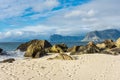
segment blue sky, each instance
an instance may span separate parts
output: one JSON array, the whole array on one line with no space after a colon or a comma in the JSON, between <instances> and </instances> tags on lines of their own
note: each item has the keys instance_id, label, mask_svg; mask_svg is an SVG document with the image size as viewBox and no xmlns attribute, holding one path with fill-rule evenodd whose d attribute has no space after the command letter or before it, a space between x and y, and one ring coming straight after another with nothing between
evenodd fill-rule
<instances>
[{"instance_id":1,"label":"blue sky","mask_svg":"<svg viewBox=\"0 0 120 80\"><path fill-rule=\"evenodd\" d=\"M53 34L70 35L80 35L83 33L89 32L89 31L106 29L113 28L119 28L120 26L120 10L119 6L120 2L119 0L0 0L0 41L12 41L27 40L36 38L43 39L48 37Z\"/></svg>"}]
</instances>

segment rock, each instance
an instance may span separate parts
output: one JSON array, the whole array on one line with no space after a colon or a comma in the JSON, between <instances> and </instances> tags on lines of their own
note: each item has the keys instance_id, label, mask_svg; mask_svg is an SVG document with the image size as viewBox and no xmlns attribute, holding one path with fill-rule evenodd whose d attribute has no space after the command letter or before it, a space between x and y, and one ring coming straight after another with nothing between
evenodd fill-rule
<instances>
[{"instance_id":1,"label":"rock","mask_svg":"<svg viewBox=\"0 0 120 80\"><path fill-rule=\"evenodd\" d=\"M47 53L51 53L51 47L47 48L45 48L45 52Z\"/></svg>"},{"instance_id":2,"label":"rock","mask_svg":"<svg viewBox=\"0 0 120 80\"><path fill-rule=\"evenodd\" d=\"M53 58L48 58L48 60L52 60L56 59L61 60L72 60L74 59L70 56L66 54L60 54L55 57Z\"/></svg>"},{"instance_id":3,"label":"rock","mask_svg":"<svg viewBox=\"0 0 120 80\"><path fill-rule=\"evenodd\" d=\"M10 59L6 59L2 61L0 61L0 63L11 63L16 60L13 58L8 58Z\"/></svg>"},{"instance_id":4,"label":"rock","mask_svg":"<svg viewBox=\"0 0 120 80\"><path fill-rule=\"evenodd\" d=\"M66 45L62 43L63 44L56 44L51 47L49 51L49 52L54 53L61 53L66 52L68 48L67 45Z\"/></svg>"},{"instance_id":5,"label":"rock","mask_svg":"<svg viewBox=\"0 0 120 80\"><path fill-rule=\"evenodd\" d=\"M97 47L101 49L105 49L106 48L106 44L104 43L100 43L96 44Z\"/></svg>"},{"instance_id":6,"label":"rock","mask_svg":"<svg viewBox=\"0 0 120 80\"><path fill-rule=\"evenodd\" d=\"M6 51L4 51L1 47L0 49L0 55L8 55Z\"/></svg>"},{"instance_id":7,"label":"rock","mask_svg":"<svg viewBox=\"0 0 120 80\"><path fill-rule=\"evenodd\" d=\"M119 55L120 53L120 48L114 48L106 50L105 50L101 53L108 54L115 55Z\"/></svg>"},{"instance_id":8,"label":"rock","mask_svg":"<svg viewBox=\"0 0 120 80\"><path fill-rule=\"evenodd\" d=\"M38 58L43 56L47 54L45 53L44 49L40 46L42 45L35 45L31 44L27 49L27 50L24 55L25 57L29 57Z\"/></svg>"},{"instance_id":9,"label":"rock","mask_svg":"<svg viewBox=\"0 0 120 80\"><path fill-rule=\"evenodd\" d=\"M51 47L51 45L48 41L44 40L36 40L35 42L30 44L27 49L24 55L25 57L29 57L38 58L43 56L46 55L45 48L47 48Z\"/></svg>"},{"instance_id":10,"label":"rock","mask_svg":"<svg viewBox=\"0 0 120 80\"><path fill-rule=\"evenodd\" d=\"M115 48L116 47L115 42L112 42L114 41L109 39L107 40L106 40L103 42L95 45L98 47L100 47L98 48L105 50L103 49L108 49Z\"/></svg>"},{"instance_id":11,"label":"rock","mask_svg":"<svg viewBox=\"0 0 120 80\"><path fill-rule=\"evenodd\" d=\"M80 47L81 46L74 46L70 48L69 47L67 51L70 52L78 52Z\"/></svg>"},{"instance_id":12,"label":"rock","mask_svg":"<svg viewBox=\"0 0 120 80\"><path fill-rule=\"evenodd\" d=\"M79 55L83 53L83 51L87 48L84 46L73 46L73 47L68 49L68 52L70 52L70 55Z\"/></svg>"},{"instance_id":13,"label":"rock","mask_svg":"<svg viewBox=\"0 0 120 80\"><path fill-rule=\"evenodd\" d=\"M89 42L88 45L87 44L85 51L84 49L84 53L99 53L100 51L100 49L93 43L95 42Z\"/></svg>"},{"instance_id":14,"label":"rock","mask_svg":"<svg viewBox=\"0 0 120 80\"><path fill-rule=\"evenodd\" d=\"M106 40L102 43L105 43L106 47L107 48L112 49L110 48L115 48L116 47L115 42L112 42L114 41L109 39L107 40Z\"/></svg>"},{"instance_id":15,"label":"rock","mask_svg":"<svg viewBox=\"0 0 120 80\"><path fill-rule=\"evenodd\" d=\"M21 51L26 51L28 47L32 44L36 44L40 45L44 48L47 48L52 46L48 41L44 40L32 40L30 41L25 43L20 45L20 46L17 47L17 49L19 49Z\"/></svg>"},{"instance_id":16,"label":"rock","mask_svg":"<svg viewBox=\"0 0 120 80\"><path fill-rule=\"evenodd\" d=\"M99 53L101 50L93 43L95 42L90 42L85 46L75 46L67 51L71 51L70 55L78 55L90 53Z\"/></svg>"},{"instance_id":17,"label":"rock","mask_svg":"<svg viewBox=\"0 0 120 80\"><path fill-rule=\"evenodd\" d=\"M1 48L0 49L0 55L3 55L2 51L4 50Z\"/></svg>"},{"instance_id":18,"label":"rock","mask_svg":"<svg viewBox=\"0 0 120 80\"><path fill-rule=\"evenodd\" d=\"M112 48L116 47L114 42L112 42L114 41L109 39L107 40L106 40L102 43L105 43L107 48Z\"/></svg>"},{"instance_id":19,"label":"rock","mask_svg":"<svg viewBox=\"0 0 120 80\"><path fill-rule=\"evenodd\" d=\"M116 40L116 44L115 44L119 49L120 47L120 38Z\"/></svg>"},{"instance_id":20,"label":"rock","mask_svg":"<svg viewBox=\"0 0 120 80\"><path fill-rule=\"evenodd\" d=\"M0 49L0 53L2 53L3 49L1 47Z\"/></svg>"},{"instance_id":21,"label":"rock","mask_svg":"<svg viewBox=\"0 0 120 80\"><path fill-rule=\"evenodd\" d=\"M28 42L22 44L17 47L17 51L19 49L21 51L26 51L28 47L29 46L33 43L34 43L39 40L32 40Z\"/></svg>"}]
</instances>

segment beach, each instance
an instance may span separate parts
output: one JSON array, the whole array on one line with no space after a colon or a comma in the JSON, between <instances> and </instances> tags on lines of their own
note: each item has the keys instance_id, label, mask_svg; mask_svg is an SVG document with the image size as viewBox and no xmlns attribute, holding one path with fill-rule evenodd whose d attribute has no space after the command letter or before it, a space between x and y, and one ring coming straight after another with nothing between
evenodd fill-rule
<instances>
[{"instance_id":1,"label":"beach","mask_svg":"<svg viewBox=\"0 0 120 80\"><path fill-rule=\"evenodd\" d=\"M113 55L99 54L95 53L97 54L91 54L75 55L71 57L74 57L78 60L47 60L47 59L57 55L57 54L46 56L41 58L33 59L19 59L15 61L12 63L0 63L0 80L120 80L120 55L114 56Z\"/></svg>"},{"instance_id":2,"label":"beach","mask_svg":"<svg viewBox=\"0 0 120 80\"><path fill-rule=\"evenodd\" d=\"M0 0L0 80L120 80L120 7L119 9L120 4L120 0Z\"/></svg>"}]
</instances>

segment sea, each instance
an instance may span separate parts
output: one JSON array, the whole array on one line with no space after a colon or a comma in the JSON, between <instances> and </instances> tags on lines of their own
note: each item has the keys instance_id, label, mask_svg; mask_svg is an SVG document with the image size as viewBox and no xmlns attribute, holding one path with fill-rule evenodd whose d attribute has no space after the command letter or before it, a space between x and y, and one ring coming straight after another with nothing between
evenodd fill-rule
<instances>
[{"instance_id":1,"label":"sea","mask_svg":"<svg viewBox=\"0 0 120 80\"><path fill-rule=\"evenodd\" d=\"M21 52L20 50L16 50L16 48L21 44L26 42L0 42L0 48L4 49L3 50L3 53L7 53L4 55L0 55L0 61L5 59L12 58L19 59L23 59L24 57L24 53L26 52ZM78 45L78 46L81 45L85 45L88 43L86 42L63 42L69 47L73 47L71 46ZM57 44L64 43L62 42L50 42L52 45Z\"/></svg>"}]
</instances>

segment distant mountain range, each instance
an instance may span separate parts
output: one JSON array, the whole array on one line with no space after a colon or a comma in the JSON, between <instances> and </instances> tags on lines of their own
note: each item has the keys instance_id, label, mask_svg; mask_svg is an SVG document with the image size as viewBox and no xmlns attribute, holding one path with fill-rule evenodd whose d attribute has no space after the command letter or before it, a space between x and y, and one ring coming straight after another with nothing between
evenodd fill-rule
<instances>
[{"instance_id":1,"label":"distant mountain range","mask_svg":"<svg viewBox=\"0 0 120 80\"><path fill-rule=\"evenodd\" d=\"M50 41L53 42L75 42L80 41L87 42L91 41L98 42L105 41L103 40L110 39L115 40L119 38L120 36L120 31L116 29L106 29L108 30L96 31L92 31L86 34L86 36L82 35L83 36L64 36L56 34L50 36Z\"/></svg>"},{"instance_id":2,"label":"distant mountain range","mask_svg":"<svg viewBox=\"0 0 120 80\"><path fill-rule=\"evenodd\" d=\"M67 42L81 42L79 41L87 42L92 41L96 42L100 42L104 40L109 39L115 40L119 38L120 36L120 31L116 29L106 29L108 30L97 31L93 31L89 32L85 35L86 34L82 34L78 36L65 36L57 34L54 34L50 36L39 35L35 36L30 36L32 37L26 36L21 36L10 38L12 37L5 38L4 42L14 42L12 41L17 42L24 42L34 39L38 39L47 40L51 42L64 42L62 43ZM3 40L0 40L0 42L3 42Z\"/></svg>"},{"instance_id":3,"label":"distant mountain range","mask_svg":"<svg viewBox=\"0 0 120 80\"><path fill-rule=\"evenodd\" d=\"M53 42L75 42L80 41L85 37L83 36L64 36L56 34L50 36L50 41Z\"/></svg>"},{"instance_id":4,"label":"distant mountain range","mask_svg":"<svg viewBox=\"0 0 120 80\"><path fill-rule=\"evenodd\" d=\"M94 31L87 33L87 35L85 37L82 41L87 41L85 42L91 41L98 42L102 41L106 39L110 39L115 40L119 38L120 36L120 31L116 29L106 29L108 30L98 31Z\"/></svg>"}]
</instances>

